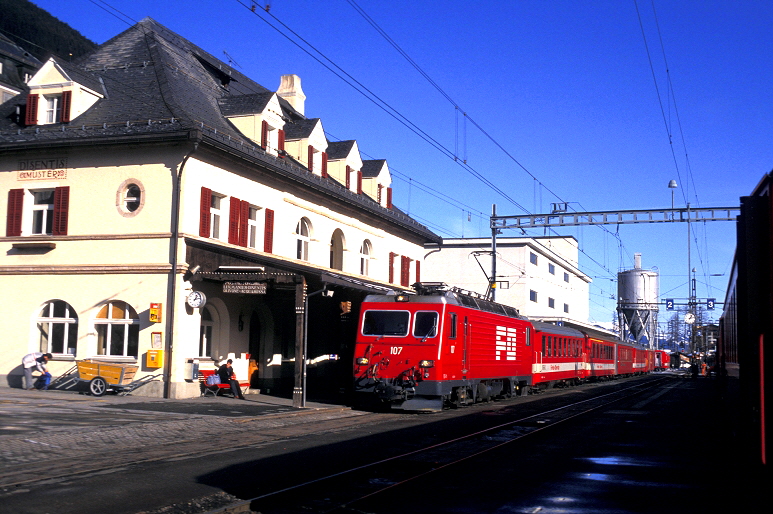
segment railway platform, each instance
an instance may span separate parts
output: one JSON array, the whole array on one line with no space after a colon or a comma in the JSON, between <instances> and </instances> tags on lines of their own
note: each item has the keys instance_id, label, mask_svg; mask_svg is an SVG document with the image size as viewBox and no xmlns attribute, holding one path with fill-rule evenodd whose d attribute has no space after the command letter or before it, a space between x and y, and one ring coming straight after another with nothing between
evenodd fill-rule
<instances>
[{"instance_id":1,"label":"railway platform","mask_svg":"<svg viewBox=\"0 0 773 514\"><path fill-rule=\"evenodd\" d=\"M452 490L442 494L434 484L432 512L647 513L673 513L755 512L766 479L749 468L738 422L737 382L663 372L664 385L639 398L604 408L565 428L555 428L527 441L506 446L482 466L512 478L510 487L491 488L490 474L465 474L466 490L486 493L460 496ZM120 453L123 464L169 459L181 459L211 450L212 440L226 436L248 444L264 444L268 437L286 438L291 433L313 435L319 423L368 423L368 415L342 405L308 402L306 410L293 409L292 399L250 394L244 402L225 397L212 398L168 399L110 395L97 397L62 391L37 392L0 387L0 490L9 491L40 481L41 473L50 478L84 472L84 461L95 474L116 464L93 457L103 452ZM458 412L507 421L523 409L555 395L551 393L462 409ZM218 513L250 512L250 502L233 499L228 505L209 510ZM426 415L421 418L431 425L452 412L440 416ZM369 509L373 512L390 512L388 501L380 505L388 510ZM153 454L147 452L147 440L153 440ZM585 386L566 392L582 391Z\"/></svg>"}]
</instances>

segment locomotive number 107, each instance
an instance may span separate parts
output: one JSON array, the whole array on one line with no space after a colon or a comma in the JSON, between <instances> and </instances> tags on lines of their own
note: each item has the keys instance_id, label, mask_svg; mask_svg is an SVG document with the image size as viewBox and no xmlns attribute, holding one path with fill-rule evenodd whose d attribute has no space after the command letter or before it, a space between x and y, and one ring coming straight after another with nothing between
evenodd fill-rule
<instances>
[{"instance_id":1,"label":"locomotive number 107","mask_svg":"<svg viewBox=\"0 0 773 514\"><path fill-rule=\"evenodd\" d=\"M390 354L393 355L398 355L402 353L403 347L391 347L390 350Z\"/></svg>"}]
</instances>

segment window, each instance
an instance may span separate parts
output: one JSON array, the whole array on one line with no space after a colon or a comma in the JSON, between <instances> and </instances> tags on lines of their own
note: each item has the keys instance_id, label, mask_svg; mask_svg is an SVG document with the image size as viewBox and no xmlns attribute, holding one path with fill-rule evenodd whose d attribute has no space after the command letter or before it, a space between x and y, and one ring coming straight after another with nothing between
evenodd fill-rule
<instances>
[{"instance_id":1,"label":"window","mask_svg":"<svg viewBox=\"0 0 773 514\"><path fill-rule=\"evenodd\" d=\"M529 294L530 296L530 301L535 302L535 303L538 301L537 296L537 292L531 289Z\"/></svg>"},{"instance_id":2,"label":"window","mask_svg":"<svg viewBox=\"0 0 773 514\"><path fill-rule=\"evenodd\" d=\"M457 335L457 314L455 313L450 313L449 332L448 339L456 339Z\"/></svg>"},{"instance_id":3,"label":"window","mask_svg":"<svg viewBox=\"0 0 773 514\"><path fill-rule=\"evenodd\" d=\"M144 205L144 187L137 179L128 179L119 186L116 197L116 206L119 213L124 217L132 217L138 214Z\"/></svg>"},{"instance_id":4,"label":"window","mask_svg":"<svg viewBox=\"0 0 773 514\"><path fill-rule=\"evenodd\" d=\"M37 322L37 328L39 335L39 348L42 353L75 355L76 349L78 316L68 303L60 300L54 300L46 303L41 310Z\"/></svg>"},{"instance_id":5,"label":"window","mask_svg":"<svg viewBox=\"0 0 773 514\"><path fill-rule=\"evenodd\" d=\"M213 193L211 196L210 205L210 231L211 229L210 237L216 239L220 239L220 231L221 209L222 199L223 197Z\"/></svg>"},{"instance_id":6,"label":"window","mask_svg":"<svg viewBox=\"0 0 773 514\"><path fill-rule=\"evenodd\" d=\"M536 265L537 265L538 262L537 255L532 252L530 252L530 263Z\"/></svg>"},{"instance_id":7,"label":"window","mask_svg":"<svg viewBox=\"0 0 773 514\"><path fill-rule=\"evenodd\" d=\"M69 186L50 189L31 190L17 189L10 189L8 196L8 206L6 236L39 235L67 235L68 223Z\"/></svg>"},{"instance_id":8,"label":"window","mask_svg":"<svg viewBox=\"0 0 773 514\"><path fill-rule=\"evenodd\" d=\"M248 216L248 247L253 248L257 248L257 233L258 227L257 220L257 216L259 208L250 206Z\"/></svg>"},{"instance_id":9,"label":"window","mask_svg":"<svg viewBox=\"0 0 773 514\"><path fill-rule=\"evenodd\" d=\"M360 274L366 277L369 273L369 265L372 253L372 246L369 240L364 240L360 249Z\"/></svg>"},{"instance_id":10,"label":"window","mask_svg":"<svg viewBox=\"0 0 773 514\"><path fill-rule=\"evenodd\" d=\"M548 269L549 273L555 275L555 265L552 263L548 263Z\"/></svg>"},{"instance_id":11,"label":"window","mask_svg":"<svg viewBox=\"0 0 773 514\"><path fill-rule=\"evenodd\" d=\"M569 305L565 303L563 306L563 309L564 313L569 313Z\"/></svg>"},{"instance_id":12,"label":"window","mask_svg":"<svg viewBox=\"0 0 773 514\"><path fill-rule=\"evenodd\" d=\"M311 231L311 226L309 220L304 217L297 224L295 232L297 240L296 251L296 258L300 260L309 261L309 246Z\"/></svg>"},{"instance_id":13,"label":"window","mask_svg":"<svg viewBox=\"0 0 773 514\"><path fill-rule=\"evenodd\" d=\"M568 283L569 281L569 274L565 272L564 275L564 281Z\"/></svg>"},{"instance_id":14,"label":"window","mask_svg":"<svg viewBox=\"0 0 773 514\"><path fill-rule=\"evenodd\" d=\"M45 107L46 109L45 113L45 117L46 123L57 123L61 121L61 95L48 95L44 97L46 103Z\"/></svg>"},{"instance_id":15,"label":"window","mask_svg":"<svg viewBox=\"0 0 773 514\"><path fill-rule=\"evenodd\" d=\"M410 313L407 311L389 311L369 310L364 313L362 332L363 335L377 336L407 336L410 318Z\"/></svg>"},{"instance_id":16,"label":"window","mask_svg":"<svg viewBox=\"0 0 773 514\"><path fill-rule=\"evenodd\" d=\"M333 233L330 243L330 269L343 270L343 256L345 245L345 240L343 232L340 229L336 229Z\"/></svg>"},{"instance_id":17,"label":"window","mask_svg":"<svg viewBox=\"0 0 773 514\"><path fill-rule=\"evenodd\" d=\"M122 301L110 301L99 310L95 322L95 326L97 334L98 350L98 355L113 356L131 356L136 358L138 354L139 338L139 317L134 309L128 304Z\"/></svg>"},{"instance_id":18,"label":"window","mask_svg":"<svg viewBox=\"0 0 773 514\"><path fill-rule=\"evenodd\" d=\"M135 212L139 208L141 200L141 191L139 186L135 184L130 184L127 188L125 192L124 199L124 205L126 210L130 212Z\"/></svg>"},{"instance_id":19,"label":"window","mask_svg":"<svg viewBox=\"0 0 773 514\"><path fill-rule=\"evenodd\" d=\"M548 307L552 308L550 309L555 309L556 307L556 301L552 298L548 298Z\"/></svg>"},{"instance_id":20,"label":"window","mask_svg":"<svg viewBox=\"0 0 773 514\"><path fill-rule=\"evenodd\" d=\"M207 307L203 307L201 311L200 338L199 347L199 356L204 357L211 357L212 355L213 332L214 322L211 312Z\"/></svg>"},{"instance_id":21,"label":"window","mask_svg":"<svg viewBox=\"0 0 773 514\"><path fill-rule=\"evenodd\" d=\"M32 216L32 225L30 233L33 235L52 234L53 229L54 189L49 190L31 191L33 199Z\"/></svg>"},{"instance_id":22,"label":"window","mask_svg":"<svg viewBox=\"0 0 773 514\"><path fill-rule=\"evenodd\" d=\"M415 337L425 339L437 336L438 312L420 312L415 313L413 335Z\"/></svg>"}]
</instances>

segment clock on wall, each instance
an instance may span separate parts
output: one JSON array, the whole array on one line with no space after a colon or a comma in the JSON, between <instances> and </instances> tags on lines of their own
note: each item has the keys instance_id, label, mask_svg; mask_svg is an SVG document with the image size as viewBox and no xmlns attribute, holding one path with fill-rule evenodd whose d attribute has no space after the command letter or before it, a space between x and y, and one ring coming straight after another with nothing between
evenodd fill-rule
<instances>
[{"instance_id":1,"label":"clock on wall","mask_svg":"<svg viewBox=\"0 0 773 514\"><path fill-rule=\"evenodd\" d=\"M192 291L187 297L186 301L189 306L193 308L199 308L203 307L206 303L206 298L205 294L199 291Z\"/></svg>"},{"instance_id":2,"label":"clock on wall","mask_svg":"<svg viewBox=\"0 0 773 514\"><path fill-rule=\"evenodd\" d=\"M691 324L695 322L695 318L696 319L694 314L690 312L689 312L684 315L684 322L688 324Z\"/></svg>"}]
</instances>

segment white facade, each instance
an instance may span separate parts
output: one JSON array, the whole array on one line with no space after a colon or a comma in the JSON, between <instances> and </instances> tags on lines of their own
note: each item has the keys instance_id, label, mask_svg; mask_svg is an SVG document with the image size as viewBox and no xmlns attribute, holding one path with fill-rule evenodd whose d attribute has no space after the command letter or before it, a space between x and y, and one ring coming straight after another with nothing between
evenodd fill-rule
<instances>
[{"instance_id":1,"label":"white facade","mask_svg":"<svg viewBox=\"0 0 773 514\"><path fill-rule=\"evenodd\" d=\"M537 237L533 238L497 238L497 278L496 301L517 308L521 314L536 319L563 319L586 323L589 315L589 284L592 279L578 269L578 242L572 237ZM422 272L422 280L443 282L467 290L485 294L488 288L488 278L492 271L491 250L491 239L477 238L445 239L441 245L427 245Z\"/></svg>"}]
</instances>

